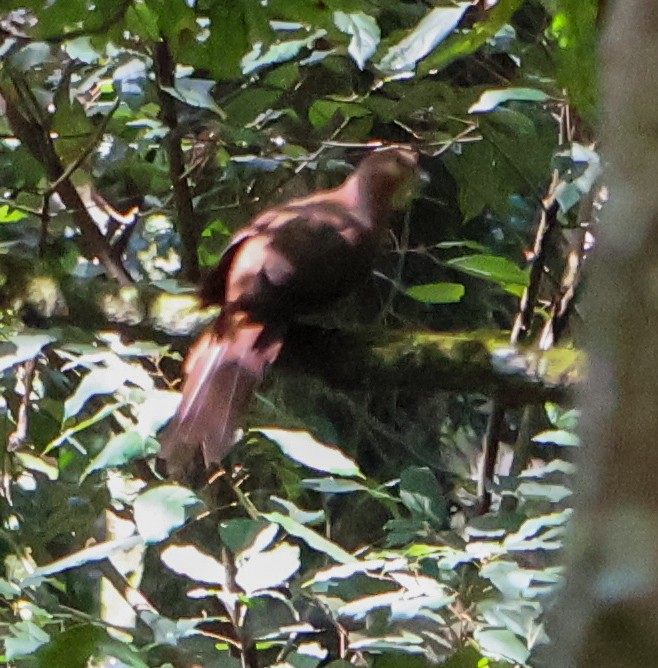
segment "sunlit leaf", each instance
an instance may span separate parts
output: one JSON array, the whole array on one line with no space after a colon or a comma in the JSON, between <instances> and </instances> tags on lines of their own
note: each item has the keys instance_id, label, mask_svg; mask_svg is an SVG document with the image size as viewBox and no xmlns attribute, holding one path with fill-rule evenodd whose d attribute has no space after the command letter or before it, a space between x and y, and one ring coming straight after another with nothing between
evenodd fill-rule
<instances>
[{"instance_id":1,"label":"sunlit leaf","mask_svg":"<svg viewBox=\"0 0 658 668\"><path fill-rule=\"evenodd\" d=\"M563 545L564 526L572 514L571 508L558 513L553 513L526 520L521 526L517 532L511 533L506 536L503 543L505 549L511 551L544 550L554 550L561 549Z\"/></svg>"},{"instance_id":2,"label":"sunlit leaf","mask_svg":"<svg viewBox=\"0 0 658 668\"><path fill-rule=\"evenodd\" d=\"M273 543L279 530L278 525L260 519L245 519L237 518L230 520L225 520L219 524L219 533L223 543L236 555L247 557L251 554L256 554L266 549Z\"/></svg>"},{"instance_id":3,"label":"sunlit leaf","mask_svg":"<svg viewBox=\"0 0 658 668\"><path fill-rule=\"evenodd\" d=\"M129 431L114 436L84 470L81 480L85 478L93 472L109 468L122 466L139 458L145 458L158 452L158 444L154 439L144 438L136 431Z\"/></svg>"},{"instance_id":4,"label":"sunlit leaf","mask_svg":"<svg viewBox=\"0 0 658 668\"><path fill-rule=\"evenodd\" d=\"M533 580L533 571L522 568L514 562L498 560L484 564L481 569L481 573L482 577L489 579L506 597L513 598L524 595Z\"/></svg>"},{"instance_id":5,"label":"sunlit leaf","mask_svg":"<svg viewBox=\"0 0 658 668\"><path fill-rule=\"evenodd\" d=\"M211 92L214 86L214 82L209 80L188 77L176 79L175 88L167 87L163 87L170 95L191 106L212 111L221 118L226 117L223 111L217 104L213 98Z\"/></svg>"},{"instance_id":6,"label":"sunlit leaf","mask_svg":"<svg viewBox=\"0 0 658 668\"><path fill-rule=\"evenodd\" d=\"M205 509L205 505L191 490L175 485L161 485L161 486L150 489L138 496L133 505L135 523L138 531L146 543L153 543L165 540L173 531L201 513Z\"/></svg>"},{"instance_id":7,"label":"sunlit leaf","mask_svg":"<svg viewBox=\"0 0 658 668\"><path fill-rule=\"evenodd\" d=\"M9 223L16 222L22 219L26 218L27 214L17 209L11 208L7 205L0 205L0 223Z\"/></svg>"},{"instance_id":8,"label":"sunlit leaf","mask_svg":"<svg viewBox=\"0 0 658 668\"><path fill-rule=\"evenodd\" d=\"M26 45L11 56L11 66L19 71L26 72L35 67L42 67L52 56L52 47L48 44L44 42L33 42Z\"/></svg>"},{"instance_id":9,"label":"sunlit leaf","mask_svg":"<svg viewBox=\"0 0 658 668\"><path fill-rule=\"evenodd\" d=\"M211 556L201 551L193 545L172 545L162 550L161 559L166 566L178 574L183 575L195 581L211 584L226 585L226 569L221 563Z\"/></svg>"},{"instance_id":10,"label":"sunlit leaf","mask_svg":"<svg viewBox=\"0 0 658 668\"><path fill-rule=\"evenodd\" d=\"M404 589L360 598L343 605L339 608L338 613L341 617L348 617L355 620L363 619L369 613L379 608L389 608L392 604L401 599L404 594Z\"/></svg>"},{"instance_id":11,"label":"sunlit leaf","mask_svg":"<svg viewBox=\"0 0 658 668\"><path fill-rule=\"evenodd\" d=\"M445 263L452 268L473 276L487 280L493 281L502 285L511 284L522 286L526 286L528 281L528 274L511 261L503 257L491 255L469 255L449 260Z\"/></svg>"},{"instance_id":12,"label":"sunlit leaf","mask_svg":"<svg viewBox=\"0 0 658 668\"><path fill-rule=\"evenodd\" d=\"M488 112L509 101L521 101L542 102L547 100L548 96L545 92L538 89L528 88L517 88L512 87L506 88L488 90L482 93L477 101L467 111L472 114Z\"/></svg>"},{"instance_id":13,"label":"sunlit leaf","mask_svg":"<svg viewBox=\"0 0 658 668\"><path fill-rule=\"evenodd\" d=\"M173 415L181 400L181 393L162 390L154 390L147 395L144 402L135 407L138 422L135 429L144 437L155 435L158 431Z\"/></svg>"},{"instance_id":14,"label":"sunlit leaf","mask_svg":"<svg viewBox=\"0 0 658 668\"><path fill-rule=\"evenodd\" d=\"M325 518L325 513L323 510L307 511L300 508L291 501L277 496L271 496L270 500L274 505L279 506L286 510L287 514L293 519L301 524L316 524L323 521Z\"/></svg>"},{"instance_id":15,"label":"sunlit leaf","mask_svg":"<svg viewBox=\"0 0 658 668\"><path fill-rule=\"evenodd\" d=\"M242 58L241 63L242 70L244 74L248 74L260 68L270 65L287 61L293 58L304 48L309 48L320 38L326 35L326 31L321 29L316 31L307 38L299 40L292 40L280 42L272 45L262 54L262 43L258 43L254 45L251 51Z\"/></svg>"},{"instance_id":16,"label":"sunlit leaf","mask_svg":"<svg viewBox=\"0 0 658 668\"><path fill-rule=\"evenodd\" d=\"M351 563L342 564L338 566L333 566L319 571L314 575L312 579L305 583L305 586L311 586L321 583L326 583L348 578L357 573L377 572L387 565L387 561L383 559L374 559L365 561L355 561Z\"/></svg>"},{"instance_id":17,"label":"sunlit leaf","mask_svg":"<svg viewBox=\"0 0 658 668\"><path fill-rule=\"evenodd\" d=\"M422 303L432 303L436 304L441 303L452 303L459 302L465 293L465 289L463 285L454 283L441 282L443 283L433 283L413 286L405 290L406 295Z\"/></svg>"},{"instance_id":18,"label":"sunlit leaf","mask_svg":"<svg viewBox=\"0 0 658 668\"><path fill-rule=\"evenodd\" d=\"M496 36L512 19L514 14L523 4L525 0L498 0L498 2L481 14L482 18L471 29L462 31L454 31L419 65L419 72L423 75L441 70L460 58L473 54Z\"/></svg>"},{"instance_id":19,"label":"sunlit leaf","mask_svg":"<svg viewBox=\"0 0 658 668\"><path fill-rule=\"evenodd\" d=\"M532 440L538 443L570 447L576 447L580 445L580 440L576 433L560 429L558 430L546 430L534 436Z\"/></svg>"},{"instance_id":20,"label":"sunlit leaf","mask_svg":"<svg viewBox=\"0 0 658 668\"><path fill-rule=\"evenodd\" d=\"M21 621L8 627L3 639L5 647L6 659L13 660L18 657L31 654L50 640L50 636L36 624L31 621Z\"/></svg>"},{"instance_id":21,"label":"sunlit leaf","mask_svg":"<svg viewBox=\"0 0 658 668\"><path fill-rule=\"evenodd\" d=\"M4 341L0 342L0 372L27 360L32 359L38 355L43 348L55 340L54 336L46 334L21 334L12 337L10 341Z\"/></svg>"},{"instance_id":22,"label":"sunlit leaf","mask_svg":"<svg viewBox=\"0 0 658 668\"><path fill-rule=\"evenodd\" d=\"M147 390L151 389L153 384L152 380L141 367L129 364L116 357L105 356L105 366L94 366L82 379L73 395L66 400L64 408L64 417L67 419L78 414L84 405L92 396L108 394L113 394L128 382L132 383Z\"/></svg>"},{"instance_id":23,"label":"sunlit leaf","mask_svg":"<svg viewBox=\"0 0 658 668\"><path fill-rule=\"evenodd\" d=\"M461 2L457 6L447 7L436 7L426 14L414 28L399 42L390 48L377 66L384 71L396 72L412 70L418 61L425 57L445 39L455 28L460 21L470 3Z\"/></svg>"},{"instance_id":24,"label":"sunlit leaf","mask_svg":"<svg viewBox=\"0 0 658 668\"><path fill-rule=\"evenodd\" d=\"M236 583L248 594L258 591L283 585L298 571L301 565L299 547L285 543L281 543L270 550L251 555L247 558L238 560L235 578Z\"/></svg>"},{"instance_id":25,"label":"sunlit leaf","mask_svg":"<svg viewBox=\"0 0 658 668\"><path fill-rule=\"evenodd\" d=\"M486 655L499 660L507 660L521 664L525 664L530 654L526 645L515 635L507 629L477 628L474 633L474 638L479 644L482 652Z\"/></svg>"},{"instance_id":26,"label":"sunlit leaf","mask_svg":"<svg viewBox=\"0 0 658 668\"><path fill-rule=\"evenodd\" d=\"M375 19L361 12L347 14L341 11L336 11L334 14L334 21L338 29L352 37L348 48L348 52L352 57L360 69L364 68L367 61L376 51L381 35L379 27Z\"/></svg>"},{"instance_id":27,"label":"sunlit leaf","mask_svg":"<svg viewBox=\"0 0 658 668\"><path fill-rule=\"evenodd\" d=\"M85 548L36 569L22 581L22 586L32 586L38 584L45 578L88 563L105 559L117 553L127 551L143 543L141 537L133 535L128 537L104 542Z\"/></svg>"},{"instance_id":28,"label":"sunlit leaf","mask_svg":"<svg viewBox=\"0 0 658 668\"><path fill-rule=\"evenodd\" d=\"M400 633L391 633L385 636L381 637L360 638L349 643L349 648L355 651L369 651L377 653L380 652L395 651L412 654L419 654L423 653L423 640L420 636L408 631L403 631Z\"/></svg>"},{"instance_id":29,"label":"sunlit leaf","mask_svg":"<svg viewBox=\"0 0 658 668\"><path fill-rule=\"evenodd\" d=\"M258 428L259 432L267 438L277 444L285 455L309 468L320 471L342 476L351 476L364 478L357 464L336 447L325 444L317 440L309 432L298 430L289 430L273 428Z\"/></svg>"},{"instance_id":30,"label":"sunlit leaf","mask_svg":"<svg viewBox=\"0 0 658 668\"><path fill-rule=\"evenodd\" d=\"M16 458L25 469L43 474L45 476L50 480L58 480L59 472L56 466L44 457L40 457L29 452L23 451L19 451L14 454Z\"/></svg>"},{"instance_id":31,"label":"sunlit leaf","mask_svg":"<svg viewBox=\"0 0 658 668\"><path fill-rule=\"evenodd\" d=\"M352 480L330 478L303 479L300 484L305 488L322 493L335 494L343 494L361 491L368 491L367 486Z\"/></svg>"},{"instance_id":32,"label":"sunlit leaf","mask_svg":"<svg viewBox=\"0 0 658 668\"><path fill-rule=\"evenodd\" d=\"M270 521L278 524L291 535L301 539L311 548L327 555L336 561L343 563L351 563L357 559L336 544L330 541L314 531L295 521L291 518L276 512L274 513L264 513L263 516Z\"/></svg>"},{"instance_id":33,"label":"sunlit leaf","mask_svg":"<svg viewBox=\"0 0 658 668\"><path fill-rule=\"evenodd\" d=\"M523 482L517 488L517 492L520 496L525 498L542 499L554 503L558 503L569 497L574 492L564 485L550 484L543 482Z\"/></svg>"}]
</instances>

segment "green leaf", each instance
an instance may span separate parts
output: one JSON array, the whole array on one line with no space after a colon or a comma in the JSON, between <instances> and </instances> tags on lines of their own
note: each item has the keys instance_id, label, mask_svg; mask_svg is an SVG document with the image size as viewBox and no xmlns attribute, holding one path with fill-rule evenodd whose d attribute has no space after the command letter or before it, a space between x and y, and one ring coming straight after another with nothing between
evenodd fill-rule
<instances>
[{"instance_id":1,"label":"green leaf","mask_svg":"<svg viewBox=\"0 0 658 668\"><path fill-rule=\"evenodd\" d=\"M355 620L362 620L370 613L375 610L382 608L386 608L390 609L393 604L401 599L405 593L403 589L395 591L360 597L341 606L338 611L339 617L346 617Z\"/></svg>"},{"instance_id":2,"label":"green leaf","mask_svg":"<svg viewBox=\"0 0 658 668\"><path fill-rule=\"evenodd\" d=\"M507 598L517 598L525 595L533 580L534 571L522 568L517 563L503 560L497 560L483 564L480 570L480 575L485 578L491 581L494 586Z\"/></svg>"},{"instance_id":3,"label":"green leaf","mask_svg":"<svg viewBox=\"0 0 658 668\"><path fill-rule=\"evenodd\" d=\"M357 640L350 642L349 648L354 651L360 651L377 653L391 651L395 651L412 654L421 654L424 652L423 647L424 642L422 637L408 631L404 631L389 634L383 637L362 637Z\"/></svg>"},{"instance_id":4,"label":"green leaf","mask_svg":"<svg viewBox=\"0 0 658 668\"><path fill-rule=\"evenodd\" d=\"M286 510L288 515L293 519L301 524L317 524L325 520L325 513L323 510L307 511L300 508L292 502L286 499L275 496L271 496L270 501L277 506L279 506Z\"/></svg>"},{"instance_id":5,"label":"green leaf","mask_svg":"<svg viewBox=\"0 0 658 668\"><path fill-rule=\"evenodd\" d=\"M554 550L563 548L562 539L565 525L572 515L572 509L566 509L558 513L552 513L529 519L522 524L518 531L507 535L502 543L506 550L513 551L536 550Z\"/></svg>"},{"instance_id":6,"label":"green leaf","mask_svg":"<svg viewBox=\"0 0 658 668\"><path fill-rule=\"evenodd\" d=\"M444 494L437 482L436 478L428 467L409 467L403 471L400 480L400 498L402 502L414 515L430 522L437 528L445 528L448 513Z\"/></svg>"},{"instance_id":7,"label":"green leaf","mask_svg":"<svg viewBox=\"0 0 658 668\"><path fill-rule=\"evenodd\" d=\"M52 336L47 334L21 334L15 336L9 341L4 341L0 342L0 372L25 361L33 359L40 353L43 348L51 343L56 339Z\"/></svg>"},{"instance_id":8,"label":"green leaf","mask_svg":"<svg viewBox=\"0 0 658 668\"><path fill-rule=\"evenodd\" d=\"M161 486L150 489L138 496L133 505L135 523L138 531L146 543L154 543L162 541L168 538L174 530L182 526L188 521L195 518L205 509L205 505L191 490L175 485L161 485Z\"/></svg>"},{"instance_id":9,"label":"green leaf","mask_svg":"<svg viewBox=\"0 0 658 668\"><path fill-rule=\"evenodd\" d=\"M307 38L303 39L285 41L277 43L269 47L266 52L261 55L262 43L256 43L250 52L245 55L241 60L242 73L249 74L263 67L288 61L295 57L303 48L311 48L315 41L326 35L326 31L321 29L316 31Z\"/></svg>"},{"instance_id":10,"label":"green leaf","mask_svg":"<svg viewBox=\"0 0 658 668\"><path fill-rule=\"evenodd\" d=\"M274 513L263 513L263 517L279 525L291 535L301 539L311 548L327 555L339 563L352 563L357 559L334 543L289 517L276 512Z\"/></svg>"},{"instance_id":11,"label":"green leaf","mask_svg":"<svg viewBox=\"0 0 658 668\"><path fill-rule=\"evenodd\" d=\"M92 44L90 36L82 36L75 39L67 41L65 44L65 49L67 53L71 58L88 64L97 63L100 59L102 55Z\"/></svg>"},{"instance_id":12,"label":"green leaf","mask_svg":"<svg viewBox=\"0 0 658 668\"><path fill-rule=\"evenodd\" d=\"M145 458L157 452L159 446L154 439L145 438L136 431L128 431L113 437L85 469L81 477L81 482L93 472L121 466L140 458Z\"/></svg>"},{"instance_id":13,"label":"green leaf","mask_svg":"<svg viewBox=\"0 0 658 668\"><path fill-rule=\"evenodd\" d=\"M88 563L105 559L119 552L125 552L143 543L141 537L134 535L128 537L104 542L83 549L36 569L20 582L23 587L38 585L45 578Z\"/></svg>"},{"instance_id":14,"label":"green leaf","mask_svg":"<svg viewBox=\"0 0 658 668\"><path fill-rule=\"evenodd\" d=\"M235 555L255 553L260 552L270 546L276 537L279 530L278 526L267 521L254 519L240 519L222 521L219 525L219 533L222 541Z\"/></svg>"},{"instance_id":15,"label":"green leaf","mask_svg":"<svg viewBox=\"0 0 658 668\"><path fill-rule=\"evenodd\" d=\"M356 561L349 563L322 569L316 573L311 579L304 583L304 587L317 585L321 585L339 580L347 579L356 574L362 573L367 574L371 572L378 572L387 565L386 559L372 559L363 561ZM321 586L318 591L324 591L327 589Z\"/></svg>"},{"instance_id":16,"label":"green leaf","mask_svg":"<svg viewBox=\"0 0 658 668\"><path fill-rule=\"evenodd\" d=\"M128 382L132 383L146 390L151 390L153 385L152 380L142 367L125 363L118 358L107 355L105 359L105 366L94 366L82 379L73 395L66 400L64 407L64 420L78 414L84 405L92 396L108 394L113 394ZM81 364L85 364L81 359Z\"/></svg>"},{"instance_id":17,"label":"green leaf","mask_svg":"<svg viewBox=\"0 0 658 668\"><path fill-rule=\"evenodd\" d=\"M363 70L367 61L376 51L381 37L381 33L376 21L373 17L367 15L362 12L347 14L341 11L335 11L333 17L337 28L343 32L352 36L348 49L348 53L352 56L359 69Z\"/></svg>"},{"instance_id":18,"label":"green leaf","mask_svg":"<svg viewBox=\"0 0 658 668\"><path fill-rule=\"evenodd\" d=\"M337 479L329 477L330 478L305 479L301 481L301 487L322 493L335 494L342 494L360 491L368 491L368 488L362 484L352 480Z\"/></svg>"},{"instance_id":19,"label":"green leaf","mask_svg":"<svg viewBox=\"0 0 658 668\"><path fill-rule=\"evenodd\" d=\"M417 62L429 54L452 32L461 20L470 3L463 2L453 7L437 7L428 12L414 28L399 42L390 48L379 63L378 66L381 70L395 73L413 70Z\"/></svg>"},{"instance_id":20,"label":"green leaf","mask_svg":"<svg viewBox=\"0 0 658 668\"><path fill-rule=\"evenodd\" d=\"M100 645L107 637L106 632L100 627L88 624L73 628L56 635L52 642L42 648L37 657L39 668L85 668L89 659L98 652Z\"/></svg>"},{"instance_id":21,"label":"green leaf","mask_svg":"<svg viewBox=\"0 0 658 668\"><path fill-rule=\"evenodd\" d=\"M533 441L542 444L549 444L567 447L578 447L580 444L580 440L576 433L560 429L558 430L548 430L541 432L532 438Z\"/></svg>"},{"instance_id":22,"label":"green leaf","mask_svg":"<svg viewBox=\"0 0 658 668\"><path fill-rule=\"evenodd\" d=\"M110 637L103 627L87 624L73 627L55 636L53 640L39 650L36 655L37 663L37 668L87 668L91 663L92 658L98 660L109 658L118 659L112 663L130 668L148 668L148 666L130 646L125 643Z\"/></svg>"},{"instance_id":23,"label":"green leaf","mask_svg":"<svg viewBox=\"0 0 658 668\"><path fill-rule=\"evenodd\" d=\"M281 97L283 93L279 90L271 90L259 87L249 87L231 99L225 106L225 110L228 117L232 123L246 125L250 123L260 114L272 108ZM212 227L206 228L204 234L208 233L210 237L214 231L225 236L230 236L230 232L221 220L214 222Z\"/></svg>"},{"instance_id":24,"label":"green leaf","mask_svg":"<svg viewBox=\"0 0 658 668\"><path fill-rule=\"evenodd\" d=\"M545 407L547 415L552 425L554 425L556 429L561 429L573 432L578 426L581 413L579 409L565 409L553 403L546 403Z\"/></svg>"},{"instance_id":25,"label":"green leaf","mask_svg":"<svg viewBox=\"0 0 658 668\"><path fill-rule=\"evenodd\" d=\"M9 661L21 656L30 655L50 640L50 636L32 621L21 621L8 627L7 634L3 634L6 656Z\"/></svg>"},{"instance_id":26,"label":"green leaf","mask_svg":"<svg viewBox=\"0 0 658 668\"><path fill-rule=\"evenodd\" d=\"M46 454L69 440L69 438L78 432L96 424L118 410L126 404L123 403L112 403L104 407L87 419L82 420L72 427L68 428L48 444L44 450L44 454Z\"/></svg>"},{"instance_id":27,"label":"green leaf","mask_svg":"<svg viewBox=\"0 0 658 668\"><path fill-rule=\"evenodd\" d=\"M484 18L476 23L470 30L455 32L446 39L425 60L419 67L420 74L424 75L441 70L457 59L473 54L496 36L512 19L515 12L524 4L525 0L499 0L495 5L484 13Z\"/></svg>"},{"instance_id":28,"label":"green leaf","mask_svg":"<svg viewBox=\"0 0 658 668\"><path fill-rule=\"evenodd\" d=\"M573 491L564 485L552 484L544 482L523 482L517 488L517 492L520 497L541 500L545 500L554 503L558 503L572 495Z\"/></svg>"},{"instance_id":29,"label":"green leaf","mask_svg":"<svg viewBox=\"0 0 658 668\"><path fill-rule=\"evenodd\" d=\"M289 430L273 428L258 428L257 431L277 445L285 455L309 468L320 471L342 476L364 477L356 463L337 448L323 443L315 439L310 433L300 430Z\"/></svg>"},{"instance_id":30,"label":"green leaf","mask_svg":"<svg viewBox=\"0 0 658 668\"><path fill-rule=\"evenodd\" d=\"M12 68L21 72L27 72L37 67L43 67L45 63L51 59L52 55L52 47L48 44L44 42L33 42L26 45L11 56L10 60Z\"/></svg>"},{"instance_id":31,"label":"green leaf","mask_svg":"<svg viewBox=\"0 0 658 668\"><path fill-rule=\"evenodd\" d=\"M151 9L146 2L134 3L129 5L126 15L126 24L129 31L141 38L155 43L161 37L158 25L158 17Z\"/></svg>"},{"instance_id":32,"label":"green leaf","mask_svg":"<svg viewBox=\"0 0 658 668\"><path fill-rule=\"evenodd\" d=\"M162 551L161 558L168 568L195 581L211 584L225 585L227 580L226 569L221 563L211 556L201 551L193 545L171 545Z\"/></svg>"},{"instance_id":33,"label":"green leaf","mask_svg":"<svg viewBox=\"0 0 658 668\"><path fill-rule=\"evenodd\" d=\"M543 102L550 98L544 91L538 89L528 88L512 88L492 89L488 90L482 93L476 102L468 109L468 113L483 113L491 111L497 107L509 101L522 101Z\"/></svg>"},{"instance_id":34,"label":"green leaf","mask_svg":"<svg viewBox=\"0 0 658 668\"><path fill-rule=\"evenodd\" d=\"M405 294L419 302L431 304L459 302L465 293L465 289L463 285L455 283L443 282L439 283L433 283L413 286L405 290Z\"/></svg>"},{"instance_id":35,"label":"green leaf","mask_svg":"<svg viewBox=\"0 0 658 668\"><path fill-rule=\"evenodd\" d=\"M16 451L14 456L26 470L37 472L45 476L51 481L58 480L59 472L57 467L45 459L26 451Z\"/></svg>"},{"instance_id":36,"label":"green leaf","mask_svg":"<svg viewBox=\"0 0 658 668\"><path fill-rule=\"evenodd\" d=\"M317 128L321 128L328 124L340 110L345 119L364 117L370 115L370 110L360 105L353 103L322 99L315 101L309 109L308 114L309 121Z\"/></svg>"},{"instance_id":37,"label":"green leaf","mask_svg":"<svg viewBox=\"0 0 658 668\"><path fill-rule=\"evenodd\" d=\"M598 106L598 80L597 72L598 66L597 53L599 37L597 22L600 4L599 0L558 0L556 4L557 8L551 28L557 40L558 47L556 55L558 80L561 86L567 88L570 102L591 122L596 122Z\"/></svg>"},{"instance_id":38,"label":"green leaf","mask_svg":"<svg viewBox=\"0 0 658 668\"><path fill-rule=\"evenodd\" d=\"M0 578L0 596L7 600L12 600L19 597L21 595L21 591L19 587L14 583L7 580L3 578Z\"/></svg>"},{"instance_id":39,"label":"green leaf","mask_svg":"<svg viewBox=\"0 0 658 668\"><path fill-rule=\"evenodd\" d=\"M181 400L181 395L177 392L161 390L154 390L149 392L145 400L133 408L137 418L136 432L137 430L144 438L155 435L158 431L173 415Z\"/></svg>"},{"instance_id":40,"label":"green leaf","mask_svg":"<svg viewBox=\"0 0 658 668\"><path fill-rule=\"evenodd\" d=\"M236 565L237 571L235 577L235 581L248 595L260 590L264 590L284 585L299 569L301 565L300 558L300 550L298 546L285 543L281 543L272 549L253 554L245 558L238 559Z\"/></svg>"},{"instance_id":41,"label":"green leaf","mask_svg":"<svg viewBox=\"0 0 658 668\"><path fill-rule=\"evenodd\" d=\"M11 208L7 205L2 205L0 208L0 223L11 223L25 218L28 216L24 212L17 209Z\"/></svg>"},{"instance_id":42,"label":"green leaf","mask_svg":"<svg viewBox=\"0 0 658 668\"><path fill-rule=\"evenodd\" d=\"M217 2L211 3L209 15L211 22L207 46L209 51L209 66L215 76L220 79L238 78L242 73L241 60L249 51L251 46L248 34L242 3L230 3Z\"/></svg>"},{"instance_id":43,"label":"green leaf","mask_svg":"<svg viewBox=\"0 0 658 668\"><path fill-rule=\"evenodd\" d=\"M508 259L499 256L489 255L470 255L451 259L446 262L447 266L475 277L495 282L504 286L509 285L528 286L528 274Z\"/></svg>"},{"instance_id":44,"label":"green leaf","mask_svg":"<svg viewBox=\"0 0 658 668\"><path fill-rule=\"evenodd\" d=\"M525 644L517 636L507 629L483 628L476 628L474 632L474 639L479 643L482 653L495 659L511 661L521 664L525 664L530 655L530 652Z\"/></svg>"},{"instance_id":45,"label":"green leaf","mask_svg":"<svg viewBox=\"0 0 658 668\"><path fill-rule=\"evenodd\" d=\"M223 120L226 116L224 112L217 104L213 98L211 93L215 85L214 81L196 78L187 77L177 79L175 83L175 88L167 87L163 87L164 90L177 99L186 104L192 107L209 110L213 112Z\"/></svg>"}]
</instances>

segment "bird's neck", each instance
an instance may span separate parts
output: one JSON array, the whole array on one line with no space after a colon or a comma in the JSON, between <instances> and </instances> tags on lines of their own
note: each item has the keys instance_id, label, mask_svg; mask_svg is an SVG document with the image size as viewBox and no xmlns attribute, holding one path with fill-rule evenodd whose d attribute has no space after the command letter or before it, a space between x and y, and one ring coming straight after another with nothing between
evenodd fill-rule
<instances>
[{"instance_id":1,"label":"bird's neck","mask_svg":"<svg viewBox=\"0 0 658 668\"><path fill-rule=\"evenodd\" d=\"M384 224L387 220L390 212L390 193L382 191L371 179L360 177L354 174L339 188L341 203L353 213L365 226L372 227Z\"/></svg>"}]
</instances>

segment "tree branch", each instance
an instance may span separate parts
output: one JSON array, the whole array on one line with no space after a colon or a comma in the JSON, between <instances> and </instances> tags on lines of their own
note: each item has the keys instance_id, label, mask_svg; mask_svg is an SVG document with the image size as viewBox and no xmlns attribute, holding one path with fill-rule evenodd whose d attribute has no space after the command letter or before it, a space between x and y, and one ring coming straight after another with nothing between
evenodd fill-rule
<instances>
[{"instance_id":1,"label":"tree branch","mask_svg":"<svg viewBox=\"0 0 658 668\"><path fill-rule=\"evenodd\" d=\"M104 237L89 214L78 192L73 184L56 152L48 131L39 118L35 110L30 110L27 104L22 104L21 90L24 95L30 94L28 90L23 90L20 82L12 80L11 84L0 82L0 94L5 98L6 112L10 127L20 141L42 165L48 177L64 204L72 213L73 218L81 233L81 243L83 251L87 257L95 257L101 262L108 274L122 285L129 285L133 281L121 264L113 256L111 246Z\"/></svg>"},{"instance_id":2,"label":"tree branch","mask_svg":"<svg viewBox=\"0 0 658 668\"><path fill-rule=\"evenodd\" d=\"M200 279L200 269L198 257L198 248L201 230L194 212L191 191L186 177L185 162L181 141L176 101L165 89L175 87L174 62L167 43L164 39L156 45L153 51L153 57L161 108L164 120L170 131L166 141L166 147L168 152L170 177L172 182L178 229L181 243L181 255L184 275L189 281L196 282Z\"/></svg>"}]
</instances>

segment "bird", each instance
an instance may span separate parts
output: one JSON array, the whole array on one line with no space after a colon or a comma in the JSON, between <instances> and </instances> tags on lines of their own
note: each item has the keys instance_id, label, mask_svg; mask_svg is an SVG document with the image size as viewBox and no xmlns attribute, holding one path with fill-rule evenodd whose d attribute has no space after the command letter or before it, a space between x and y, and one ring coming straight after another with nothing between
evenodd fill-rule
<instances>
[{"instance_id":1,"label":"bird","mask_svg":"<svg viewBox=\"0 0 658 668\"><path fill-rule=\"evenodd\" d=\"M233 446L239 423L264 376L281 351L289 324L300 315L321 311L352 291L367 278L379 250L385 242L389 220L396 196L420 174L417 152L408 148L394 147L370 152L341 185L275 206L258 215L231 238L217 266L207 274L199 291L202 306L219 305L221 311L211 330L203 334L191 348L183 365L184 377L181 402L174 416L159 437L161 448L160 456L169 477L185 480L200 462L207 472L217 468Z\"/></svg>"}]
</instances>

